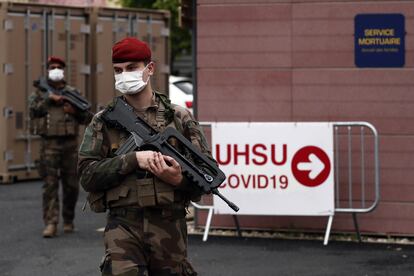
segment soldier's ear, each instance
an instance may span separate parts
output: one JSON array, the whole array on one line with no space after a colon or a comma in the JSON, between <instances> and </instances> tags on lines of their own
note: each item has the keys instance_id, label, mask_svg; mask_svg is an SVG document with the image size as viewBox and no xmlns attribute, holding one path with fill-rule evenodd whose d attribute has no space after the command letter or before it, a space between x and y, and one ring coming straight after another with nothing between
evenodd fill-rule
<instances>
[{"instance_id":1,"label":"soldier's ear","mask_svg":"<svg viewBox=\"0 0 414 276\"><path fill-rule=\"evenodd\" d=\"M153 75L155 71L155 64L152 60L148 65L147 69L148 68L149 75Z\"/></svg>"}]
</instances>

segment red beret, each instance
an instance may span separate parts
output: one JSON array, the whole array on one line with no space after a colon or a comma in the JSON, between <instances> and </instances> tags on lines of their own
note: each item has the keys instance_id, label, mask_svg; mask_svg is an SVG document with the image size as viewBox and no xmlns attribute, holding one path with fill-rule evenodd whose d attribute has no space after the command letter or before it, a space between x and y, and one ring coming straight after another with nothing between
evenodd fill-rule
<instances>
[{"instance_id":1,"label":"red beret","mask_svg":"<svg viewBox=\"0 0 414 276\"><path fill-rule=\"evenodd\" d=\"M47 65L48 66L53 63L57 63L63 65L61 66L66 67L65 61L62 59L58 57L54 56L51 56L48 58Z\"/></svg>"},{"instance_id":2,"label":"red beret","mask_svg":"<svg viewBox=\"0 0 414 276\"><path fill-rule=\"evenodd\" d=\"M144 42L132 37L128 37L116 42L112 48L112 63L120 63L134 61L151 61L151 51L147 44Z\"/></svg>"}]
</instances>

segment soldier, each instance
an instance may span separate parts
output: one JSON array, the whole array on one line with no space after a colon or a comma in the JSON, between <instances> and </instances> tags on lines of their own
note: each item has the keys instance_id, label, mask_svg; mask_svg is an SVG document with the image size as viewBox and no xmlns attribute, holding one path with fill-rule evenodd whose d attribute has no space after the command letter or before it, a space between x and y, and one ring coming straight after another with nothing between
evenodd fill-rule
<instances>
[{"instance_id":1,"label":"soldier","mask_svg":"<svg viewBox=\"0 0 414 276\"><path fill-rule=\"evenodd\" d=\"M80 148L78 166L81 186L90 194L88 198L92 211L101 212L110 209L104 234L105 254L101 266L102 275L197 275L187 259L187 241L186 208L191 200L200 200L201 191L182 174L180 165L172 158L149 150L131 152L123 155L115 156L114 152L125 142L129 134L106 121L104 116L108 108L95 115L85 132L83 141ZM151 52L147 44L134 38L126 38L113 45L112 56L116 90L122 93L122 98L133 107L135 114L143 119L161 133L167 126L177 129L207 156L212 157L198 123L187 109L171 104L167 97L154 91L149 81L155 70L155 65L151 60ZM113 106L120 97L115 97L109 107Z\"/></svg>"},{"instance_id":2,"label":"soldier","mask_svg":"<svg viewBox=\"0 0 414 276\"><path fill-rule=\"evenodd\" d=\"M63 197L62 215L64 223L63 230L66 234L74 231L74 226L73 222L75 213L75 206L77 201L79 190L79 185L76 177L77 151L77 139L79 124L85 124L90 122L92 116L86 111L82 112L66 101L64 97L61 95L64 90L78 93L76 89L66 84L64 77L65 62L61 58L55 57L49 57L47 64L48 77L40 79L34 82L34 86L38 89L29 97L29 102L31 123L30 128L32 134L41 136L42 140L40 158L38 165L39 175L44 179L43 192L43 218L45 225L43 232L43 237L48 238L54 237L57 233L57 225L59 221L59 179L62 183Z\"/></svg>"}]
</instances>

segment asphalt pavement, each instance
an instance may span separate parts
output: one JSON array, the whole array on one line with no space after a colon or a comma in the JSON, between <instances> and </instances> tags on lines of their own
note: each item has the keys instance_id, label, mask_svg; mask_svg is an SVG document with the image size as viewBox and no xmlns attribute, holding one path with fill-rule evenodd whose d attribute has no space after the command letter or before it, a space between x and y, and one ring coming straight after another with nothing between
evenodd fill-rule
<instances>
[{"instance_id":1,"label":"asphalt pavement","mask_svg":"<svg viewBox=\"0 0 414 276\"><path fill-rule=\"evenodd\" d=\"M189 259L200 275L216 276L221 275L253 276L270 275L414 275L414 245L404 245L376 244L331 241L328 246L323 246L321 241L289 240L254 238L221 237L211 236L207 242L203 243L200 235L190 235L189 240ZM41 182L25 182L0 186L0 275L9 276L56 276L67 276L100 275L97 267L103 254L102 232L96 230L105 226L105 215L81 210L86 195L82 191L77 207L76 232L72 234L63 234L60 226L58 237L51 239L43 239L41 235L43 227L41 215Z\"/></svg>"}]
</instances>

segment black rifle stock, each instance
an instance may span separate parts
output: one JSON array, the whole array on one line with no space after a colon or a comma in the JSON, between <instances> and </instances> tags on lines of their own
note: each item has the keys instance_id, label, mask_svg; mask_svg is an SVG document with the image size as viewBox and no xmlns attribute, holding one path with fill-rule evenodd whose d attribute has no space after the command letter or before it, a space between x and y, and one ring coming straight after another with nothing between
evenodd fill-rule
<instances>
[{"instance_id":1,"label":"black rifle stock","mask_svg":"<svg viewBox=\"0 0 414 276\"><path fill-rule=\"evenodd\" d=\"M33 82L34 86L46 93L52 93L63 96L65 100L72 104L73 106L82 111L86 111L90 109L91 105L89 101L88 101L83 97L79 94L75 92L67 90L58 91L49 86L45 78Z\"/></svg>"},{"instance_id":2,"label":"black rifle stock","mask_svg":"<svg viewBox=\"0 0 414 276\"><path fill-rule=\"evenodd\" d=\"M138 149L143 150L147 149L158 151L165 155L172 157L179 163L182 169L182 173L191 181L195 183L205 193L212 193L217 195L228 204L230 208L237 212L239 208L223 196L217 189L225 180L225 175L212 160L209 159L196 148L180 133L173 128L167 127L164 132L159 133L134 113L133 108L119 97L114 107L105 112L103 118L108 122L124 129L132 134L127 140L114 154L119 155L124 154ZM204 164L201 168L197 166L174 148L168 141L172 137L176 139L198 162Z\"/></svg>"}]
</instances>

